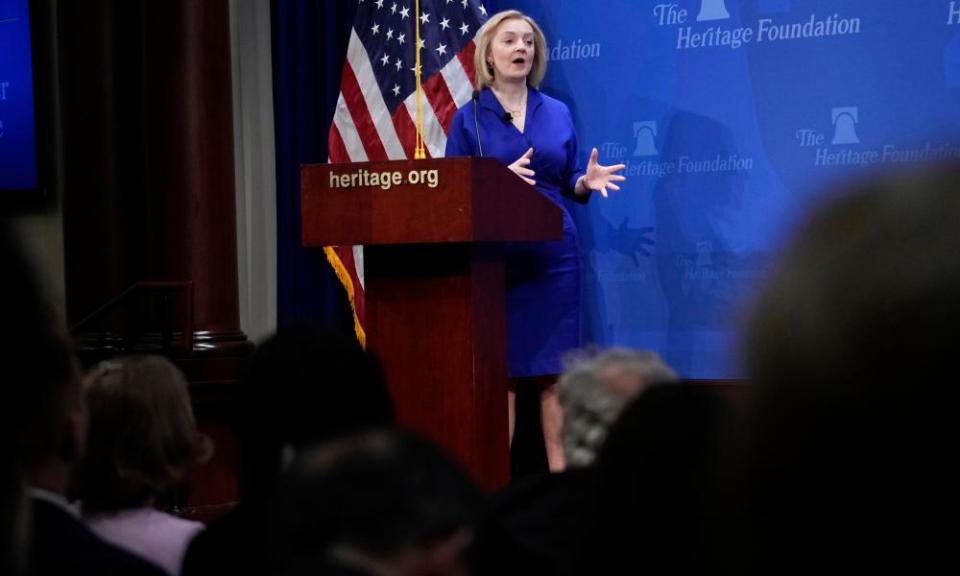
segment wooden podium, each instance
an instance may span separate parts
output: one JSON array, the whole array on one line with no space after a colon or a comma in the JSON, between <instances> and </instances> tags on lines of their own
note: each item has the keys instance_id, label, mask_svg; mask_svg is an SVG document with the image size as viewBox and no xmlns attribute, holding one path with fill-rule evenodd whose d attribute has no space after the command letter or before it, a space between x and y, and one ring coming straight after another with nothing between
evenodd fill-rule
<instances>
[{"instance_id":1,"label":"wooden podium","mask_svg":"<svg viewBox=\"0 0 960 576\"><path fill-rule=\"evenodd\" d=\"M364 245L365 325L369 347L381 359L401 423L437 441L462 462L483 488L491 489L505 485L509 478L509 446L507 420L507 361L502 242L562 239L562 216L559 208L494 159L485 158L451 158L443 159L345 164L318 164L301 166L302 225L304 246Z\"/></svg>"}]
</instances>

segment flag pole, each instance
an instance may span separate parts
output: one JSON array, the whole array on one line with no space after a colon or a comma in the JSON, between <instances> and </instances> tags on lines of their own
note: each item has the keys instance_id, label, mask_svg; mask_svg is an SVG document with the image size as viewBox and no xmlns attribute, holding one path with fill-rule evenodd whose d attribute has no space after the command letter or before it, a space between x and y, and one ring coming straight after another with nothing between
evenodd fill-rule
<instances>
[{"instance_id":1,"label":"flag pole","mask_svg":"<svg viewBox=\"0 0 960 576\"><path fill-rule=\"evenodd\" d=\"M415 44L414 48L415 52L415 73L416 95L415 115L416 141L414 153L414 159L425 159L426 157L423 140L423 134L424 128L423 124L421 68L420 47L420 28L419 26L420 4L419 0L415 0Z\"/></svg>"}]
</instances>

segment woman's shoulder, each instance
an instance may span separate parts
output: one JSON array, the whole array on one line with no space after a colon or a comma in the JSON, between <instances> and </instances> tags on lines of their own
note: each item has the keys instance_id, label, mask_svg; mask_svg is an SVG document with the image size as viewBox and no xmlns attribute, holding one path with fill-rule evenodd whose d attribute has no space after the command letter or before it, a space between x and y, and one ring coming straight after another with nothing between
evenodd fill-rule
<instances>
[{"instance_id":1,"label":"woman's shoulder","mask_svg":"<svg viewBox=\"0 0 960 576\"><path fill-rule=\"evenodd\" d=\"M567 104L562 100L538 90L531 89L530 93L537 102L531 103L528 95L528 108L532 103L533 110L539 110L538 117L545 119L549 118L551 122L555 123L568 124L573 121L571 112Z\"/></svg>"},{"instance_id":2,"label":"woman's shoulder","mask_svg":"<svg viewBox=\"0 0 960 576\"><path fill-rule=\"evenodd\" d=\"M550 109L557 110L569 113L569 109L566 103L558 98L552 96L536 88L530 88L530 94L534 95L535 98L539 98L542 102L542 105Z\"/></svg>"},{"instance_id":3,"label":"woman's shoulder","mask_svg":"<svg viewBox=\"0 0 960 576\"><path fill-rule=\"evenodd\" d=\"M471 98L472 99L466 101L463 105L459 106L454 113L454 119L461 119L467 116L472 116L474 107L477 103L475 99Z\"/></svg>"}]
</instances>

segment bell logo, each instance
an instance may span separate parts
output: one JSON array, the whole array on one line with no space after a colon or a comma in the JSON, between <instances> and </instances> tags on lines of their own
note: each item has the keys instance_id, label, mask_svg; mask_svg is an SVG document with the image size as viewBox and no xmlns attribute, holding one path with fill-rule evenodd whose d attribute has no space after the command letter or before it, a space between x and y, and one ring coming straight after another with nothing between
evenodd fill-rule
<instances>
[{"instance_id":1,"label":"bell logo","mask_svg":"<svg viewBox=\"0 0 960 576\"><path fill-rule=\"evenodd\" d=\"M701 0L701 7L696 19L698 22L703 21L708 21L729 19L730 15L725 6L725 0Z\"/></svg>"},{"instance_id":2,"label":"bell logo","mask_svg":"<svg viewBox=\"0 0 960 576\"><path fill-rule=\"evenodd\" d=\"M657 123L654 121L639 121L633 123L633 133L636 143L633 156L654 156L660 154L656 148L655 137L657 134Z\"/></svg>"},{"instance_id":3,"label":"bell logo","mask_svg":"<svg viewBox=\"0 0 960 576\"><path fill-rule=\"evenodd\" d=\"M834 126L834 136L831 143L835 145L856 144L861 143L856 132L856 126L858 122L858 107L840 107L832 109L832 122Z\"/></svg>"}]
</instances>

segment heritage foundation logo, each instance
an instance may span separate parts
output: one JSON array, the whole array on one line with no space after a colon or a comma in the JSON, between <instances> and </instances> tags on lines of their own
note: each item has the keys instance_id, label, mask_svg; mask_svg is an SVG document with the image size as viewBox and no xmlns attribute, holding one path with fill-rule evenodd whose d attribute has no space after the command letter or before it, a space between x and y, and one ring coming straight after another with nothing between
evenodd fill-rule
<instances>
[{"instance_id":1,"label":"heritage foundation logo","mask_svg":"<svg viewBox=\"0 0 960 576\"><path fill-rule=\"evenodd\" d=\"M857 106L845 106L831 108L832 138L828 139L827 134L815 128L800 128L793 134L800 148L812 150L812 162L815 167L835 167L848 166L865 168L876 165L949 160L960 160L960 145L949 142L925 142L922 146L910 147L902 147L895 143L887 143L872 147L863 147L857 128L861 123L861 115Z\"/></svg>"},{"instance_id":2,"label":"heritage foundation logo","mask_svg":"<svg viewBox=\"0 0 960 576\"><path fill-rule=\"evenodd\" d=\"M960 24L960 1L953 0L949 3L948 10L947 25L955 25Z\"/></svg>"},{"instance_id":3,"label":"heritage foundation logo","mask_svg":"<svg viewBox=\"0 0 960 576\"><path fill-rule=\"evenodd\" d=\"M632 122L633 142L629 145L614 141L602 142L599 147L602 157L625 164L623 176L650 177L658 178L663 176L742 172L753 171L755 159L734 153L716 153L712 155L689 155L681 152L669 158L658 158L660 152L657 147L658 123L652 120L642 120Z\"/></svg>"},{"instance_id":4,"label":"heritage foundation logo","mask_svg":"<svg viewBox=\"0 0 960 576\"><path fill-rule=\"evenodd\" d=\"M654 5L653 14L657 27L675 27L677 32L675 50L703 49L719 47L738 49L747 44L767 44L784 41L804 40L835 36L857 35L861 33L862 23L860 17L844 17L837 13L822 15L811 13L799 19L784 16L758 18L755 22L732 27L723 21L731 19L724 0L700 0L699 12L693 20L687 8L676 2L662 2ZM712 24L706 26L693 24L705 21Z\"/></svg>"}]
</instances>

